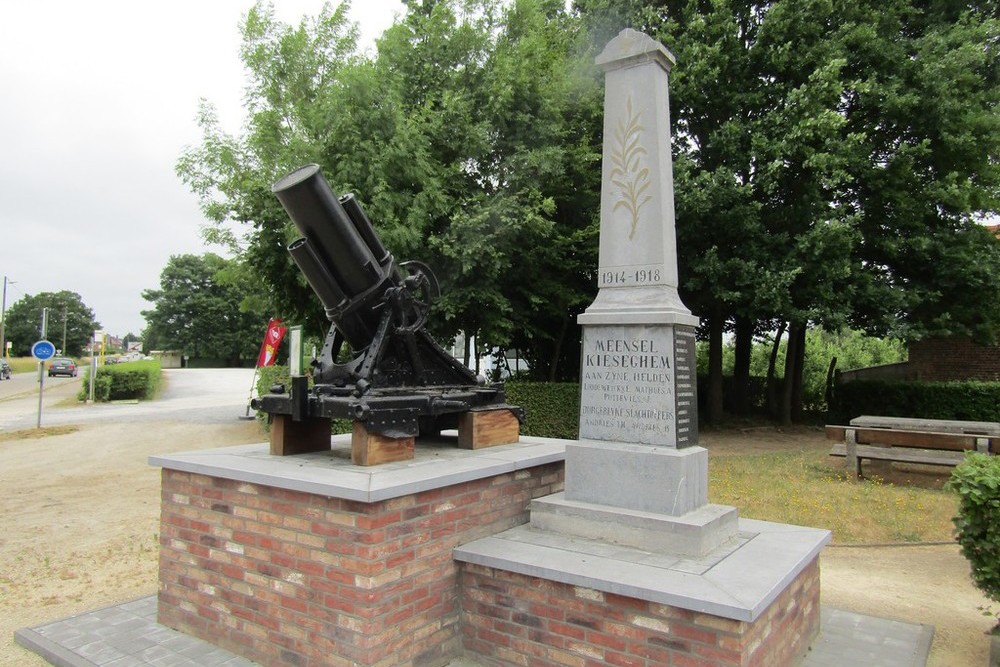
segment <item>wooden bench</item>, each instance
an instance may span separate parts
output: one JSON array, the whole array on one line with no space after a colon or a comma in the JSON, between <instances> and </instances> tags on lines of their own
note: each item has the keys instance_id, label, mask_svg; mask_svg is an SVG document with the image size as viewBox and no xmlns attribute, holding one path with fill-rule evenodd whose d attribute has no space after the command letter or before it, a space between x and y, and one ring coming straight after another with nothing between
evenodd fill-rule
<instances>
[{"instance_id":1,"label":"wooden bench","mask_svg":"<svg viewBox=\"0 0 1000 667\"><path fill-rule=\"evenodd\" d=\"M827 425L826 438L835 442L829 455L846 457L848 468L855 479L861 477L863 459L931 465L955 466L963 460L966 452L996 453L1000 447L1000 424L988 422L968 422L948 420L929 420L864 416L852 420L849 426Z\"/></svg>"}]
</instances>

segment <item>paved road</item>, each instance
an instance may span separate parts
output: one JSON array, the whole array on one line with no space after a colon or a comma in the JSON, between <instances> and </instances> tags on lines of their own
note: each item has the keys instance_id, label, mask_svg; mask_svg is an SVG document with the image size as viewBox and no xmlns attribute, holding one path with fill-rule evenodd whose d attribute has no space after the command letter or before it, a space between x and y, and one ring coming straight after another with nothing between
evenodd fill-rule
<instances>
[{"instance_id":1,"label":"paved road","mask_svg":"<svg viewBox=\"0 0 1000 667\"><path fill-rule=\"evenodd\" d=\"M101 421L181 420L198 423L227 423L246 415L254 369L169 369L162 372L164 385L157 400L134 403L108 403L88 404L76 403L73 399L82 386L82 375L76 378L45 377L42 417L42 426ZM37 421L38 399L37 374L14 374L10 381L0 382L0 432L34 427Z\"/></svg>"}]
</instances>

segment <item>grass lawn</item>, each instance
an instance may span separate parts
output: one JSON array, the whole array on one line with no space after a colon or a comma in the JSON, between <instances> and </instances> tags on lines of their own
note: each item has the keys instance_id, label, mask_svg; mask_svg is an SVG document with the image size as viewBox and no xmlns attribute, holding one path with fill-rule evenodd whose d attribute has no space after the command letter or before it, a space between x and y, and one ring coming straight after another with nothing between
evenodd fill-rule
<instances>
[{"instance_id":1,"label":"grass lawn","mask_svg":"<svg viewBox=\"0 0 1000 667\"><path fill-rule=\"evenodd\" d=\"M957 512L957 496L940 489L951 468L930 469L916 466L888 468L880 475L872 470L866 473L870 478L857 482L849 481L843 469L843 460L830 458L825 450L778 452L712 457L709 467L709 493L711 502L739 507L741 517L829 529L833 532L833 544L913 543L953 540L951 519Z\"/></svg>"}]
</instances>

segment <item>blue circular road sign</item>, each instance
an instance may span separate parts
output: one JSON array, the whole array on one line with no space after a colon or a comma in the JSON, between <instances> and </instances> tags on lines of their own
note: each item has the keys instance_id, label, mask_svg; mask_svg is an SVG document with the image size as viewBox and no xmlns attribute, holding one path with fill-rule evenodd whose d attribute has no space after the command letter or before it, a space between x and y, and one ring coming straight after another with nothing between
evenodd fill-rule
<instances>
[{"instance_id":1,"label":"blue circular road sign","mask_svg":"<svg viewBox=\"0 0 1000 667\"><path fill-rule=\"evenodd\" d=\"M32 356L40 361L45 361L51 359L55 354L55 348L54 344L47 340L38 340L32 347Z\"/></svg>"}]
</instances>

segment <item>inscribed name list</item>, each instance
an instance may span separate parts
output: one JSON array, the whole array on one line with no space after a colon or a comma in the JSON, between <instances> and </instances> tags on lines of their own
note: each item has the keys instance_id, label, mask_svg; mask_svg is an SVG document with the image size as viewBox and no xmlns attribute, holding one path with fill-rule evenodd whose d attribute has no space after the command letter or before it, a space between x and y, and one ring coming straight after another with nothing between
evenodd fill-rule
<instances>
[{"instance_id":1,"label":"inscribed name list","mask_svg":"<svg viewBox=\"0 0 1000 667\"><path fill-rule=\"evenodd\" d=\"M672 328L660 326L589 326L584 328L580 425L580 438L655 445L676 446L674 336Z\"/></svg>"}]
</instances>

